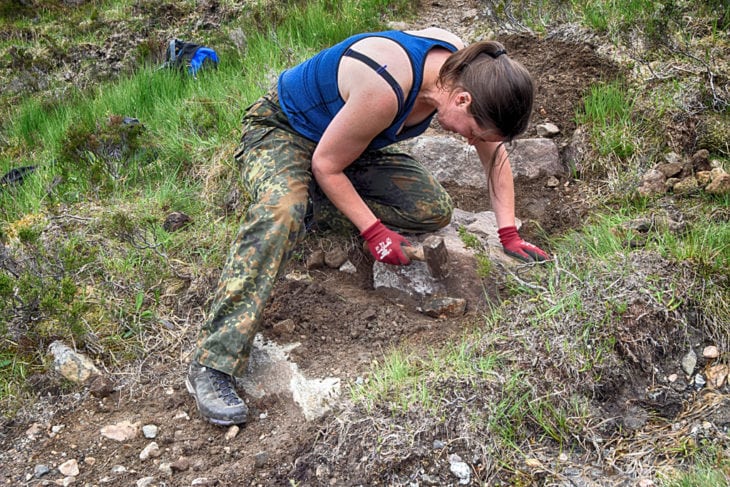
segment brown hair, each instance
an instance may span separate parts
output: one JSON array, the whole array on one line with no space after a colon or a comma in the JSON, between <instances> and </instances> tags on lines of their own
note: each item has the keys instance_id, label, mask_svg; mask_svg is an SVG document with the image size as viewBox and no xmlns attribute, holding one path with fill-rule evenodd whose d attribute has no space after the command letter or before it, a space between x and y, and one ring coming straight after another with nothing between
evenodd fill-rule
<instances>
[{"instance_id":1,"label":"brown hair","mask_svg":"<svg viewBox=\"0 0 730 487\"><path fill-rule=\"evenodd\" d=\"M523 65L507 56L504 46L496 41L480 41L452 54L441 67L438 82L441 86L453 89L462 88L473 96L470 110L480 127L487 128L494 125L509 142L526 130L532 110L534 93L533 83L529 73Z\"/></svg>"}]
</instances>

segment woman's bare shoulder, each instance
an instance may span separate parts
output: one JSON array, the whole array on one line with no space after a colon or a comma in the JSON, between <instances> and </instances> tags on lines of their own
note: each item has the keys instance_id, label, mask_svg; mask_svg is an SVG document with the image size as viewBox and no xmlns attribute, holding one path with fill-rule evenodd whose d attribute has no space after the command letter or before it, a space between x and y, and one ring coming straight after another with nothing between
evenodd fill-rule
<instances>
[{"instance_id":1,"label":"woman's bare shoulder","mask_svg":"<svg viewBox=\"0 0 730 487\"><path fill-rule=\"evenodd\" d=\"M410 34L418 36L439 39L451 43L460 49L464 47L463 41L457 36L451 32L441 28L435 27L431 27L419 30L405 31Z\"/></svg>"}]
</instances>

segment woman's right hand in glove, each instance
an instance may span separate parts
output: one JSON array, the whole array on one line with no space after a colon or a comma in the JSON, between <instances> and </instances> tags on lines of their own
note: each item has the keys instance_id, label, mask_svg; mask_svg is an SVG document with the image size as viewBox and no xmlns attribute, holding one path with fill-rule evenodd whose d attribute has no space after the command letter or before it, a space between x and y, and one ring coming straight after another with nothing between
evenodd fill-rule
<instances>
[{"instance_id":1,"label":"woman's right hand in glove","mask_svg":"<svg viewBox=\"0 0 730 487\"><path fill-rule=\"evenodd\" d=\"M360 233L366 241L369 249L374 258L381 262L396 265L409 265L410 261L403 251L402 245L410 246L409 241L396 232L388 229L379 219L372 225Z\"/></svg>"}]
</instances>

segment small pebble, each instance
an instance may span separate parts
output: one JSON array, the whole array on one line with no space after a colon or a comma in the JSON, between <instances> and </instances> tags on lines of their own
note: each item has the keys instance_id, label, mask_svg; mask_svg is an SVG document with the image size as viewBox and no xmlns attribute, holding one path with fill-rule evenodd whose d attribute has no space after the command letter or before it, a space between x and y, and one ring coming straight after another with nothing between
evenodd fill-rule
<instances>
[{"instance_id":1,"label":"small pebble","mask_svg":"<svg viewBox=\"0 0 730 487\"><path fill-rule=\"evenodd\" d=\"M255 462L254 464L256 468L261 468L265 466L267 461L268 461L269 456L267 452L263 451L258 453L255 456Z\"/></svg>"},{"instance_id":2,"label":"small pebble","mask_svg":"<svg viewBox=\"0 0 730 487\"><path fill-rule=\"evenodd\" d=\"M50 469L47 465L41 464L35 466L34 470L34 474L35 478L39 478L46 474L50 471Z\"/></svg>"},{"instance_id":3,"label":"small pebble","mask_svg":"<svg viewBox=\"0 0 730 487\"><path fill-rule=\"evenodd\" d=\"M714 359L719 357L719 351L717 347L712 345L704 348L703 353L703 357L709 359Z\"/></svg>"},{"instance_id":4,"label":"small pebble","mask_svg":"<svg viewBox=\"0 0 730 487\"><path fill-rule=\"evenodd\" d=\"M139 479L136 483L136 487L150 487L153 483L155 479L153 479L155 478L150 476L148 477L144 477Z\"/></svg>"},{"instance_id":5,"label":"small pebble","mask_svg":"<svg viewBox=\"0 0 730 487\"><path fill-rule=\"evenodd\" d=\"M150 458L154 458L159 456L161 452L159 447L156 442L151 442L140 452L139 457L140 460L144 461Z\"/></svg>"},{"instance_id":6,"label":"small pebble","mask_svg":"<svg viewBox=\"0 0 730 487\"><path fill-rule=\"evenodd\" d=\"M241 429L236 425L232 425L227 431L224 437L226 439L225 440L229 441L236 437Z\"/></svg>"},{"instance_id":7,"label":"small pebble","mask_svg":"<svg viewBox=\"0 0 730 487\"><path fill-rule=\"evenodd\" d=\"M77 461L74 458L65 462L58 467L60 473L65 476L69 476L76 477L79 473L79 469Z\"/></svg>"},{"instance_id":8,"label":"small pebble","mask_svg":"<svg viewBox=\"0 0 730 487\"><path fill-rule=\"evenodd\" d=\"M153 424L143 425L142 430L145 438L149 439L153 439L157 437L158 431L158 427Z\"/></svg>"}]
</instances>

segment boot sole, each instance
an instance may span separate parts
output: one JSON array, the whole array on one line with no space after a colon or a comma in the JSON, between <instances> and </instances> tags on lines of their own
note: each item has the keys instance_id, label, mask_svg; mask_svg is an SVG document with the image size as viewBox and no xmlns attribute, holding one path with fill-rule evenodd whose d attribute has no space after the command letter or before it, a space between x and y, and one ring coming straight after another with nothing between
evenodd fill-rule
<instances>
[{"instance_id":1,"label":"boot sole","mask_svg":"<svg viewBox=\"0 0 730 487\"><path fill-rule=\"evenodd\" d=\"M242 424L246 422L246 419L241 421L223 420L209 417L202 413L196 392L189 380L190 379L186 377L185 381L186 387L189 393L194 397L196 406L201 416L208 422L214 425L219 426L230 426L238 424Z\"/></svg>"}]
</instances>

